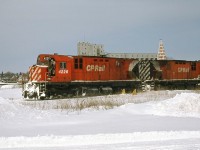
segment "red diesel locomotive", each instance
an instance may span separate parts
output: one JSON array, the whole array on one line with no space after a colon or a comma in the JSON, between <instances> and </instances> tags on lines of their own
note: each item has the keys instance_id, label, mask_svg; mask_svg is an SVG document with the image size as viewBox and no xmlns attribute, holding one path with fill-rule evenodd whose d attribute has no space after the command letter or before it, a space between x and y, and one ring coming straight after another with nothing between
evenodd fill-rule
<instances>
[{"instance_id":1,"label":"red diesel locomotive","mask_svg":"<svg viewBox=\"0 0 200 150\"><path fill-rule=\"evenodd\" d=\"M157 89L185 89L191 88L193 89L198 87L200 80L200 61L192 61L170 60L143 60L123 58L93 57L95 56L69 56L54 54L40 54L37 59L37 64L29 68L29 82L24 85L23 94L24 98L47 99L91 95L96 95L117 93L124 89L130 91L134 89L141 90L146 88Z\"/></svg>"}]
</instances>

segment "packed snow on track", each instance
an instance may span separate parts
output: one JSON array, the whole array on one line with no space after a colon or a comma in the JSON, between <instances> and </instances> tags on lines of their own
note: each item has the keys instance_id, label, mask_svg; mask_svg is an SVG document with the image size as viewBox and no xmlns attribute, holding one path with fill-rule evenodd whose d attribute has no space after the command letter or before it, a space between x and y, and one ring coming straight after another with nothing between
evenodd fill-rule
<instances>
[{"instance_id":1,"label":"packed snow on track","mask_svg":"<svg viewBox=\"0 0 200 150\"><path fill-rule=\"evenodd\" d=\"M142 93L135 95L127 94L103 96L84 98L65 99L61 100L35 101L25 101L21 95L21 89L11 85L0 87L0 149L56 149L70 149L74 150L78 149L82 150L87 149L102 150L107 149L111 150L148 149L200 149L200 91L154 91ZM103 107L94 107L77 110L60 106L66 103L72 105L78 102L93 101L114 101L120 104L110 109Z\"/></svg>"}]
</instances>

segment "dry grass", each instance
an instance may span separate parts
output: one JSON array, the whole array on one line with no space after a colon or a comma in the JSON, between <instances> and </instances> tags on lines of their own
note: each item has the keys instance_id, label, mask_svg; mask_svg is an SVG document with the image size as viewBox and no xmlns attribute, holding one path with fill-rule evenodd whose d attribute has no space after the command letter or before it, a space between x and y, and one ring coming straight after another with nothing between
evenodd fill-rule
<instances>
[{"instance_id":1,"label":"dry grass","mask_svg":"<svg viewBox=\"0 0 200 150\"><path fill-rule=\"evenodd\" d=\"M63 111L72 112L77 111L81 111L85 109L89 109L100 110L105 109L103 110L111 109L123 105L127 103L142 103L150 101L158 101L168 99L173 97L177 94L182 92L184 91L153 91L149 92L139 93L136 95L127 94L121 95L110 95L106 96L88 97L81 98L63 99L51 100L37 101L26 101L22 102L24 106L25 105L38 109L47 110L51 109L55 109ZM200 91L192 91L195 92L200 93ZM189 92L191 91L186 91Z\"/></svg>"},{"instance_id":2,"label":"dry grass","mask_svg":"<svg viewBox=\"0 0 200 150\"><path fill-rule=\"evenodd\" d=\"M44 110L51 109L58 109L62 111L66 110L71 112L76 111L81 111L85 109L93 109L97 110L102 109L108 110L106 109L111 109L118 106L125 104L125 102L119 101L114 98L107 96L103 96L101 97L89 97L85 98L67 99L49 100L40 101L34 100L36 101L24 101L23 104L24 105L35 108Z\"/></svg>"}]
</instances>

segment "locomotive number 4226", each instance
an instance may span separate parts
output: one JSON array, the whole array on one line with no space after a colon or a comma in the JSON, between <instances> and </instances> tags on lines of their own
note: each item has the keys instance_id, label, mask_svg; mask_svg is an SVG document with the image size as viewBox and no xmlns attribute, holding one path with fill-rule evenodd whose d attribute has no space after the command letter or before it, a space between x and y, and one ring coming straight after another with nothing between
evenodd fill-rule
<instances>
[{"instance_id":1,"label":"locomotive number 4226","mask_svg":"<svg viewBox=\"0 0 200 150\"><path fill-rule=\"evenodd\" d=\"M68 74L68 70L59 70L59 74Z\"/></svg>"}]
</instances>

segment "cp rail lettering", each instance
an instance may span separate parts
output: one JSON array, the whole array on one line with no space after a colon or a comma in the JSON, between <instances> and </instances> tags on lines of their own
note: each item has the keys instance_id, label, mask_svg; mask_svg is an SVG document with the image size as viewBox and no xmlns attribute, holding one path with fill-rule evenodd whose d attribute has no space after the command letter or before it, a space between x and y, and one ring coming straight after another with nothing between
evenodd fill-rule
<instances>
[{"instance_id":1,"label":"cp rail lettering","mask_svg":"<svg viewBox=\"0 0 200 150\"><path fill-rule=\"evenodd\" d=\"M100 71L98 72L102 71L105 71L105 65L100 66L96 65L87 65L86 70L89 71Z\"/></svg>"}]
</instances>

